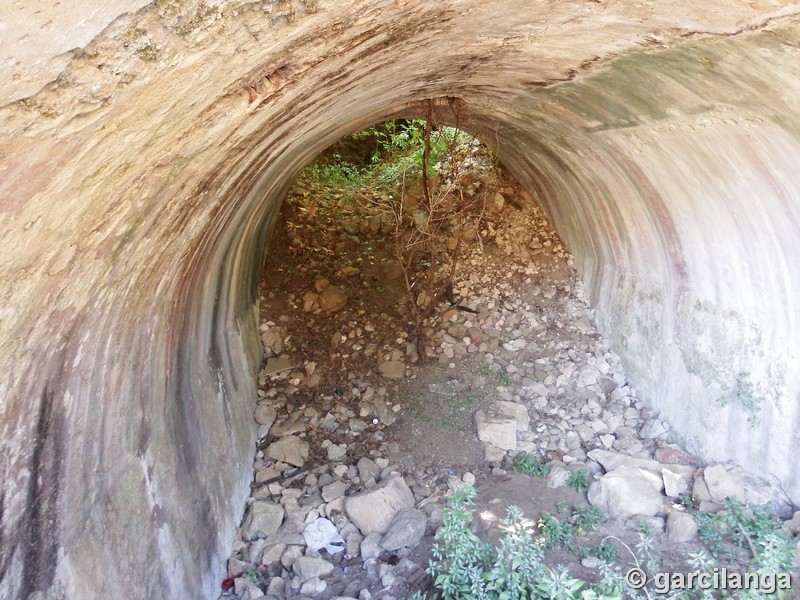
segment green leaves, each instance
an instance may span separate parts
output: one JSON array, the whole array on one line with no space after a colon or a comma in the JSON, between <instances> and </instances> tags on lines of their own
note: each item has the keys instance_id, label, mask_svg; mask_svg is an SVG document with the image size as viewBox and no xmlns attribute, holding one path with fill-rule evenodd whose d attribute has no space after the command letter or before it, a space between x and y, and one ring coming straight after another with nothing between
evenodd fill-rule
<instances>
[{"instance_id":1,"label":"green leaves","mask_svg":"<svg viewBox=\"0 0 800 600\"><path fill-rule=\"evenodd\" d=\"M514 468L519 472L539 477L546 477L549 473L549 467L541 461L539 457L533 456L525 452L519 452L514 459Z\"/></svg>"}]
</instances>

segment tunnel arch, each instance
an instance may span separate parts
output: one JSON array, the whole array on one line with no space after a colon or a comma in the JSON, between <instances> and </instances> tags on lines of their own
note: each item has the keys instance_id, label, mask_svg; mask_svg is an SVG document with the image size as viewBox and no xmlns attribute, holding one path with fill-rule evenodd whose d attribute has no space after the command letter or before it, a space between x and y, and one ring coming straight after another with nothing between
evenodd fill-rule
<instances>
[{"instance_id":1,"label":"tunnel arch","mask_svg":"<svg viewBox=\"0 0 800 600\"><path fill-rule=\"evenodd\" d=\"M294 2L291 15L278 3L241 5L183 34L155 5L119 18L70 59L60 77L34 96L2 107L1 272L3 276L0 366L7 375L0 384L4 487L0 514L0 595L23 598L38 591L70 597L106 597L124 585L133 596L212 597L247 489L254 430L251 405L260 353L255 314L255 286L280 199L294 173L332 141L387 117L412 113L424 99L457 97L465 104L462 126L496 145L500 160L539 204L573 253L603 330L642 395L670 419L691 449L712 460L735 460L779 479L796 501L800 490L793 454L800 430L798 354L800 179L793 158L800 150L800 30L793 4L764 8L743 3L653 4L645 12L629 3L484 4L470 0L427 4L410 0L393 3ZM755 428L746 405L732 395L745 372L761 398ZM161 53L157 60L129 45L124 34L143 29ZM102 555L116 558L98 582L95 564Z\"/></svg>"}]
</instances>

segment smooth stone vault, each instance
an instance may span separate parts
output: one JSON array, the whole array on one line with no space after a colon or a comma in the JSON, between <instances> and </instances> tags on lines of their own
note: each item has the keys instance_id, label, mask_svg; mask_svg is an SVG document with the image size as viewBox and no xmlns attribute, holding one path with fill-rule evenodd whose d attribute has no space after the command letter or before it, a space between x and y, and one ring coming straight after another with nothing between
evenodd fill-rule
<instances>
[{"instance_id":1,"label":"smooth stone vault","mask_svg":"<svg viewBox=\"0 0 800 600\"><path fill-rule=\"evenodd\" d=\"M545 212L572 252L602 329L643 399L656 407L689 449L709 460L736 461L781 483L792 498L800 500L796 453L800 428L800 169L800 22L797 5L783 1L536 2L465 0L276 0L272 2L160 0L127 14L141 3L63 1L58 7L2 7L0 106L0 412L0 598L31 598L214 598L252 475L254 384L262 350L256 325L255 291L280 201L293 176L322 149L343 136L392 116L427 116L464 128L484 140Z\"/></svg>"}]
</instances>

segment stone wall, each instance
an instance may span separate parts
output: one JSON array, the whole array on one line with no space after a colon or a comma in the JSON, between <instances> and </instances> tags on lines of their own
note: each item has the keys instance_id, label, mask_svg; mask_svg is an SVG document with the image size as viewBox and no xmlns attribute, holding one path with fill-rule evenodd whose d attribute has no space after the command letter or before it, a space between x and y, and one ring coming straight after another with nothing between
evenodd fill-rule
<instances>
[{"instance_id":1,"label":"stone wall","mask_svg":"<svg viewBox=\"0 0 800 600\"><path fill-rule=\"evenodd\" d=\"M623 359L642 397L661 409L694 450L709 458L739 460L758 472L778 477L797 501L800 485L791 455L798 432L798 254L800 174L797 170L800 24L790 3L584 2L533 3L467 0L208 2L160 0L133 14L114 15L114 4L78 5L67 16L48 6L56 38L31 33L34 52L4 55L15 73L0 88L0 349L0 439L3 488L0 500L0 597L215 598L236 522L243 512L252 460L254 376L259 360L254 291L282 193L297 170L334 140L393 114L419 114L422 100L434 98L438 113L481 135L542 206L575 255L605 333ZM4 13L3 43L11 39L13 21Z\"/></svg>"}]
</instances>

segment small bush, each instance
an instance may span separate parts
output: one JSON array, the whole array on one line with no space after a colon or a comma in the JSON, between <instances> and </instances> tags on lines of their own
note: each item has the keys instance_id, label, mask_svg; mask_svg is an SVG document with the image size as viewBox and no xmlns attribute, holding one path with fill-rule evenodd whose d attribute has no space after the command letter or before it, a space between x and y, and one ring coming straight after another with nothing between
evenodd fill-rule
<instances>
[{"instance_id":1,"label":"small bush","mask_svg":"<svg viewBox=\"0 0 800 600\"><path fill-rule=\"evenodd\" d=\"M542 462L540 458L531 455L526 452L519 452L514 459L514 468L519 472L538 477L546 477L549 473L549 467Z\"/></svg>"},{"instance_id":2,"label":"small bush","mask_svg":"<svg viewBox=\"0 0 800 600\"><path fill-rule=\"evenodd\" d=\"M545 547L550 548L558 546L567 549L572 549L572 527L570 523L566 521L561 521L549 513L544 513L538 522L538 526L544 541Z\"/></svg>"},{"instance_id":3,"label":"small bush","mask_svg":"<svg viewBox=\"0 0 800 600\"><path fill-rule=\"evenodd\" d=\"M582 469L580 470L576 470L571 472L567 481L567 485L573 488L580 493L588 489L590 483L589 480L588 471Z\"/></svg>"},{"instance_id":4,"label":"small bush","mask_svg":"<svg viewBox=\"0 0 800 600\"><path fill-rule=\"evenodd\" d=\"M572 512L573 521L578 530L579 534L589 533L595 529L598 524L602 522L603 516L602 511L596 507L586 505L578 504L573 506L573 514Z\"/></svg>"},{"instance_id":5,"label":"small bush","mask_svg":"<svg viewBox=\"0 0 800 600\"><path fill-rule=\"evenodd\" d=\"M437 544L432 548L433 557L426 572L434 578L434 586L443 600L478 598L489 600L550 600L556 598L564 600L598 599L604 597L589 589L585 581L571 577L564 567L552 568L542 562L543 550L534 535L536 527L516 507L510 506L502 527L503 536L497 548L481 542L469 528L473 512L472 505L475 492L471 486L463 485L455 492L444 512L443 525L436 534ZM549 515L550 531L571 531L569 523L559 524L558 520ZM620 596L605 596L609 600L619 600ZM415 594L414 599L421 600L422 594Z\"/></svg>"}]
</instances>

